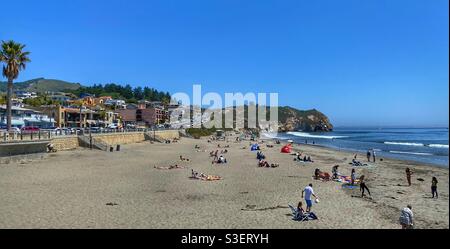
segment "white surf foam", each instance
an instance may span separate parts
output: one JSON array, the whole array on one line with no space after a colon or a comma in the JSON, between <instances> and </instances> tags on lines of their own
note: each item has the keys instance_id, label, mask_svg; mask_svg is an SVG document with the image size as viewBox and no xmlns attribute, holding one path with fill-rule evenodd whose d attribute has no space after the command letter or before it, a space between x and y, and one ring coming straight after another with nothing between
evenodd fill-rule
<instances>
[{"instance_id":1,"label":"white surf foam","mask_svg":"<svg viewBox=\"0 0 450 249\"><path fill-rule=\"evenodd\" d=\"M419 155L430 156L434 154L427 153L413 152L397 151L389 151L390 153L399 154L404 154Z\"/></svg>"},{"instance_id":2,"label":"white surf foam","mask_svg":"<svg viewBox=\"0 0 450 249\"><path fill-rule=\"evenodd\" d=\"M435 148L447 148L448 150L449 146L450 145L442 144L430 144L427 146Z\"/></svg>"},{"instance_id":3,"label":"white surf foam","mask_svg":"<svg viewBox=\"0 0 450 249\"><path fill-rule=\"evenodd\" d=\"M420 143L416 143L400 142L392 142L386 141L388 142L384 142L384 144L395 145L413 146L424 146L424 144Z\"/></svg>"},{"instance_id":4,"label":"white surf foam","mask_svg":"<svg viewBox=\"0 0 450 249\"><path fill-rule=\"evenodd\" d=\"M301 132L287 132L287 134L300 137L313 138L333 139L342 138L346 138L349 136L334 136L318 135L314 135L309 133Z\"/></svg>"}]
</instances>

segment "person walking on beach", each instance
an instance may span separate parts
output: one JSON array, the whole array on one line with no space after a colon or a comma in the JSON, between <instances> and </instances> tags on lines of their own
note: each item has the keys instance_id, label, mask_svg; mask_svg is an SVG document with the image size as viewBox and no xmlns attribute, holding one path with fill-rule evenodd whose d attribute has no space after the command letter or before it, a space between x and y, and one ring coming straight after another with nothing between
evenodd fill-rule
<instances>
[{"instance_id":1,"label":"person walking on beach","mask_svg":"<svg viewBox=\"0 0 450 249\"><path fill-rule=\"evenodd\" d=\"M371 154L370 150L368 150L367 153L367 158L368 162L370 162Z\"/></svg>"},{"instance_id":2,"label":"person walking on beach","mask_svg":"<svg viewBox=\"0 0 450 249\"><path fill-rule=\"evenodd\" d=\"M431 184L432 197L433 199L436 195L436 198L438 198L437 185L438 181L436 177L432 177L432 186Z\"/></svg>"},{"instance_id":3,"label":"person walking on beach","mask_svg":"<svg viewBox=\"0 0 450 249\"><path fill-rule=\"evenodd\" d=\"M362 196L360 197L364 197L365 195L365 191L366 189L369 194L370 197L371 195L370 191L369 189L365 183L365 176L363 175L361 175L360 180L360 191L362 192Z\"/></svg>"},{"instance_id":4,"label":"person walking on beach","mask_svg":"<svg viewBox=\"0 0 450 249\"><path fill-rule=\"evenodd\" d=\"M409 186L411 186L411 175L414 173L409 169L411 168L407 167L406 170L405 169L408 185Z\"/></svg>"},{"instance_id":5,"label":"person walking on beach","mask_svg":"<svg viewBox=\"0 0 450 249\"><path fill-rule=\"evenodd\" d=\"M306 212L310 212L311 210L312 204L311 195L312 197L313 195L317 202L318 197L316 196L312 187L313 187L312 183L310 183L302 192L302 198L304 198L307 205Z\"/></svg>"},{"instance_id":6,"label":"person walking on beach","mask_svg":"<svg viewBox=\"0 0 450 249\"><path fill-rule=\"evenodd\" d=\"M401 226L402 224L402 229L413 229L413 216L412 207L411 205L407 205L407 207L403 209L402 208L401 214L399 219Z\"/></svg>"},{"instance_id":7,"label":"person walking on beach","mask_svg":"<svg viewBox=\"0 0 450 249\"><path fill-rule=\"evenodd\" d=\"M374 148L372 151L373 162L376 162L376 154Z\"/></svg>"}]
</instances>

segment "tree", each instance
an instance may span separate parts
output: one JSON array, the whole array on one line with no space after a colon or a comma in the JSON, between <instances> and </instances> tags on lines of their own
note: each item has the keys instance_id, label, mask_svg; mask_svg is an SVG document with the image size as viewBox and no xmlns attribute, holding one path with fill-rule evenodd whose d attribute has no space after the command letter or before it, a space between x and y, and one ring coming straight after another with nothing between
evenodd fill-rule
<instances>
[{"instance_id":1,"label":"tree","mask_svg":"<svg viewBox=\"0 0 450 249\"><path fill-rule=\"evenodd\" d=\"M135 99L140 100L144 99L144 95L142 87L139 86L139 87L134 88L133 93Z\"/></svg>"},{"instance_id":2,"label":"tree","mask_svg":"<svg viewBox=\"0 0 450 249\"><path fill-rule=\"evenodd\" d=\"M4 63L3 68L3 76L8 79L7 88L7 131L11 130L11 125L12 113L11 109L12 105L11 101L13 90L13 80L17 79L20 71L26 69L26 63L30 62L29 56L30 52L23 51L25 45L11 41L2 41L0 51L0 62Z\"/></svg>"}]
</instances>

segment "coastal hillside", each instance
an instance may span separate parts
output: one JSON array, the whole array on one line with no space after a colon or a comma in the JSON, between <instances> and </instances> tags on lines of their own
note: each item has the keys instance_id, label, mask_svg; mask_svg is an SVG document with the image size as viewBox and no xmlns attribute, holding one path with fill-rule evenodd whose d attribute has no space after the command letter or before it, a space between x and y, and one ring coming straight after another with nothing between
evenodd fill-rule
<instances>
[{"instance_id":1,"label":"coastal hillside","mask_svg":"<svg viewBox=\"0 0 450 249\"><path fill-rule=\"evenodd\" d=\"M294 131L299 130L309 132L326 131L324 132L333 131L333 126L330 122L327 116L321 112L315 109L309 110L300 110L287 106L283 106L278 109L279 112L278 117L280 125L279 126L279 131Z\"/></svg>"},{"instance_id":2,"label":"coastal hillside","mask_svg":"<svg viewBox=\"0 0 450 249\"><path fill-rule=\"evenodd\" d=\"M22 82L14 82L14 90L19 90L37 92L58 92L70 90L77 90L82 86L78 83L72 83L60 80L40 78L36 78L38 79L34 79ZM7 88L7 82L3 81L0 84L0 92L5 92Z\"/></svg>"},{"instance_id":3,"label":"coastal hillside","mask_svg":"<svg viewBox=\"0 0 450 249\"><path fill-rule=\"evenodd\" d=\"M279 106L278 109L278 131L281 132L294 131L317 132L329 132L333 130L333 126L326 115L319 111L315 109L309 110L301 110L288 106ZM244 117L244 127L248 128L248 111L249 107L245 104L243 109L239 109L235 107L222 109L225 116L225 113L233 112L233 116L240 115ZM266 120L269 120L270 114L270 108L266 106L260 106L259 108L266 108ZM257 121L257 126L261 129L265 129L268 127L262 127L260 123ZM225 117L222 117L223 127L224 123ZM245 113L239 113L243 111ZM259 117L256 119L259 120ZM232 126L235 127L235 124Z\"/></svg>"}]
</instances>

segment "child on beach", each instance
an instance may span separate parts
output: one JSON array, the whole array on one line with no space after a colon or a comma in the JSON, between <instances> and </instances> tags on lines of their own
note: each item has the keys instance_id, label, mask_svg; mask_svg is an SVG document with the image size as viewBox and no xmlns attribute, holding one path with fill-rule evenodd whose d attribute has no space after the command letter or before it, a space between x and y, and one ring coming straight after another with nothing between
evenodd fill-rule
<instances>
[{"instance_id":1,"label":"child on beach","mask_svg":"<svg viewBox=\"0 0 450 249\"><path fill-rule=\"evenodd\" d=\"M351 174L351 184L353 187L356 179L356 173L355 169L352 169Z\"/></svg>"},{"instance_id":2,"label":"child on beach","mask_svg":"<svg viewBox=\"0 0 450 249\"><path fill-rule=\"evenodd\" d=\"M436 198L438 198L437 185L438 181L436 177L432 177L432 186L431 184L432 197L433 199L436 195Z\"/></svg>"},{"instance_id":3,"label":"child on beach","mask_svg":"<svg viewBox=\"0 0 450 249\"><path fill-rule=\"evenodd\" d=\"M411 176L413 173L408 166L405 171L406 173L407 181L409 186L411 186Z\"/></svg>"},{"instance_id":4,"label":"child on beach","mask_svg":"<svg viewBox=\"0 0 450 249\"><path fill-rule=\"evenodd\" d=\"M339 165L336 165L332 167L333 180L334 179L338 179L339 173L338 171Z\"/></svg>"}]
</instances>

